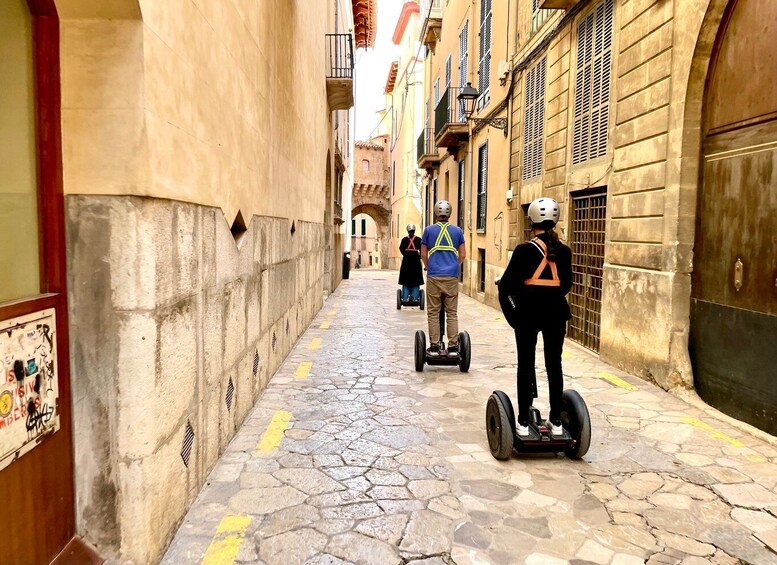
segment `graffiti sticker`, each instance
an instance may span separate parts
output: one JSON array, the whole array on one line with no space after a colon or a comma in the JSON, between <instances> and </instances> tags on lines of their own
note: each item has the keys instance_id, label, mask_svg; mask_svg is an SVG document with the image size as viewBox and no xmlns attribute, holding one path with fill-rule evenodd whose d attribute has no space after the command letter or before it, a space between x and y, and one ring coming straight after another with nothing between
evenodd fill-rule
<instances>
[{"instance_id":1,"label":"graffiti sticker","mask_svg":"<svg viewBox=\"0 0 777 565\"><path fill-rule=\"evenodd\" d=\"M0 469L6 467L59 429L58 398L58 385L56 365L56 323L54 309L48 309L40 312L0 322Z\"/></svg>"}]
</instances>

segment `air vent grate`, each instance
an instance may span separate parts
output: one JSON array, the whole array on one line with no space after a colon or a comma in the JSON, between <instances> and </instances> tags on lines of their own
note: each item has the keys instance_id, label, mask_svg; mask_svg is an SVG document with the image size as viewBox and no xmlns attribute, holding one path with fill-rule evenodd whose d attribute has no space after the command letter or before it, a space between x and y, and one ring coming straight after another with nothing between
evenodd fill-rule
<instances>
[{"instance_id":1,"label":"air vent grate","mask_svg":"<svg viewBox=\"0 0 777 565\"><path fill-rule=\"evenodd\" d=\"M255 353L253 360L253 367L252 371L254 377L257 375L260 361L258 350L256 350Z\"/></svg>"},{"instance_id":2,"label":"air vent grate","mask_svg":"<svg viewBox=\"0 0 777 565\"><path fill-rule=\"evenodd\" d=\"M228 384L225 397L227 408L231 411L233 400L235 387L231 378L230 377Z\"/></svg>"},{"instance_id":3,"label":"air vent grate","mask_svg":"<svg viewBox=\"0 0 777 565\"><path fill-rule=\"evenodd\" d=\"M184 435L181 453L181 457L185 466L188 468L193 444L195 437L194 431L189 420L187 423Z\"/></svg>"},{"instance_id":4,"label":"air vent grate","mask_svg":"<svg viewBox=\"0 0 777 565\"><path fill-rule=\"evenodd\" d=\"M276 335L274 331L273 333L272 338L272 344L271 342L273 352L275 352L276 351L277 341Z\"/></svg>"}]
</instances>

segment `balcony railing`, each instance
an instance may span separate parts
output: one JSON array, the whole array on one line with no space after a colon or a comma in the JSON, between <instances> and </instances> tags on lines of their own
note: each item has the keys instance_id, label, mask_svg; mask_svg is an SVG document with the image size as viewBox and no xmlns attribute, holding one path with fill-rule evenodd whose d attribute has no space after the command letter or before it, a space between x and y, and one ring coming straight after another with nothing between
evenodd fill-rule
<instances>
[{"instance_id":1,"label":"balcony railing","mask_svg":"<svg viewBox=\"0 0 777 565\"><path fill-rule=\"evenodd\" d=\"M463 111L463 102L458 102L457 97L462 88L458 87L449 87L444 92L435 110L435 123L436 143L437 147L447 147L456 146L468 137L467 121Z\"/></svg>"},{"instance_id":2,"label":"balcony railing","mask_svg":"<svg viewBox=\"0 0 777 565\"><path fill-rule=\"evenodd\" d=\"M353 50L353 40L351 34L326 34L327 88L328 99L331 110L350 109L353 105L353 71L354 67Z\"/></svg>"},{"instance_id":3,"label":"balcony railing","mask_svg":"<svg viewBox=\"0 0 777 565\"><path fill-rule=\"evenodd\" d=\"M422 18L426 18L428 13L430 18L440 18L442 15L442 0L423 0L420 9L420 13Z\"/></svg>"},{"instance_id":4,"label":"balcony railing","mask_svg":"<svg viewBox=\"0 0 777 565\"><path fill-rule=\"evenodd\" d=\"M440 164L440 159L437 147L435 141L434 130L431 128L425 128L418 137L417 144L417 161L419 168L428 169L433 169Z\"/></svg>"},{"instance_id":5,"label":"balcony railing","mask_svg":"<svg viewBox=\"0 0 777 565\"><path fill-rule=\"evenodd\" d=\"M442 0L423 0L421 4L420 13L422 20L422 34L420 38L422 43L433 49L440 37L442 22Z\"/></svg>"}]
</instances>

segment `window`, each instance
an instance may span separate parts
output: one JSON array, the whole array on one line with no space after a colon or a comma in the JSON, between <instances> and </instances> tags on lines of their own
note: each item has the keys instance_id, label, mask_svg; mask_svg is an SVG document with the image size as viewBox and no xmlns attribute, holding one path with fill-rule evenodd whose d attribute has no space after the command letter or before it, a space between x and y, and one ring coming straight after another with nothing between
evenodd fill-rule
<instances>
[{"instance_id":1,"label":"window","mask_svg":"<svg viewBox=\"0 0 777 565\"><path fill-rule=\"evenodd\" d=\"M488 169L488 143L481 145L478 151L478 184L477 207L477 231L484 232L486 228L487 191Z\"/></svg>"},{"instance_id":2,"label":"window","mask_svg":"<svg viewBox=\"0 0 777 565\"><path fill-rule=\"evenodd\" d=\"M363 218L361 220L361 234L362 236L366 236L366 220L367 219Z\"/></svg>"},{"instance_id":3,"label":"window","mask_svg":"<svg viewBox=\"0 0 777 565\"><path fill-rule=\"evenodd\" d=\"M352 227L351 231L353 236L357 235L356 230L356 220L354 219L352 219Z\"/></svg>"},{"instance_id":4,"label":"window","mask_svg":"<svg viewBox=\"0 0 777 565\"><path fill-rule=\"evenodd\" d=\"M464 230L464 219L465 197L465 161L461 160L458 164L458 226Z\"/></svg>"},{"instance_id":5,"label":"window","mask_svg":"<svg viewBox=\"0 0 777 565\"><path fill-rule=\"evenodd\" d=\"M546 68L546 59L544 58L530 70L526 79L526 93L524 131L523 164L522 179L524 180L540 176L542 174L543 156L544 121Z\"/></svg>"},{"instance_id":6,"label":"window","mask_svg":"<svg viewBox=\"0 0 777 565\"><path fill-rule=\"evenodd\" d=\"M486 272L486 256L485 249L480 248L478 251L478 268L479 288L479 292L483 293L485 292Z\"/></svg>"},{"instance_id":7,"label":"window","mask_svg":"<svg viewBox=\"0 0 777 565\"><path fill-rule=\"evenodd\" d=\"M540 9L539 6L541 0L532 0L531 27L531 34L535 33L553 14L554 10L544 9Z\"/></svg>"},{"instance_id":8,"label":"window","mask_svg":"<svg viewBox=\"0 0 777 565\"><path fill-rule=\"evenodd\" d=\"M452 70L452 56L453 55L449 54L446 61L445 65L445 69L446 89L451 88Z\"/></svg>"},{"instance_id":9,"label":"window","mask_svg":"<svg viewBox=\"0 0 777 565\"><path fill-rule=\"evenodd\" d=\"M370 164L369 160L365 159L363 160L362 161L362 167L364 172L369 172L370 168Z\"/></svg>"},{"instance_id":10,"label":"window","mask_svg":"<svg viewBox=\"0 0 777 565\"><path fill-rule=\"evenodd\" d=\"M479 86L478 90L480 94L480 98L477 105L479 109L487 105L489 101L489 95L491 64L491 34L492 12L492 0L480 0L480 37Z\"/></svg>"},{"instance_id":11,"label":"window","mask_svg":"<svg viewBox=\"0 0 777 565\"><path fill-rule=\"evenodd\" d=\"M435 80L434 85L434 93L435 107L439 104L440 98L440 81L439 77Z\"/></svg>"},{"instance_id":12,"label":"window","mask_svg":"<svg viewBox=\"0 0 777 565\"><path fill-rule=\"evenodd\" d=\"M609 112L611 73L614 0L602 0L590 14L580 20L578 25L574 123L573 133L572 164L577 164L606 155Z\"/></svg>"},{"instance_id":13,"label":"window","mask_svg":"<svg viewBox=\"0 0 777 565\"><path fill-rule=\"evenodd\" d=\"M466 21L459 35L459 81L458 86L462 87L466 86L468 69L468 21ZM463 104L459 104L458 116L459 122L464 121L463 108Z\"/></svg>"}]
</instances>

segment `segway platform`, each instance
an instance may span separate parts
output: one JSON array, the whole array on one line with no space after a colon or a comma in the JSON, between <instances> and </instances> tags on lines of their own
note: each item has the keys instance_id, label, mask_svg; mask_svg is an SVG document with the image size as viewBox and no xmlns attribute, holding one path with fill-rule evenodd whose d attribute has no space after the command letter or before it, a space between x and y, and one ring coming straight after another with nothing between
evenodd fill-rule
<instances>
[{"instance_id":1,"label":"segway platform","mask_svg":"<svg viewBox=\"0 0 777 565\"><path fill-rule=\"evenodd\" d=\"M403 307L419 307L420 311L425 309L425 293L423 289L419 291L419 301L413 301L411 298L406 301L402 301L402 293L401 289L397 289L397 310L399 310Z\"/></svg>"},{"instance_id":2,"label":"segway platform","mask_svg":"<svg viewBox=\"0 0 777 565\"><path fill-rule=\"evenodd\" d=\"M468 372L470 366L471 354L471 343L469 333L464 330L458 334L458 351L454 353L448 351L445 347L444 331L445 319L445 312L442 308L440 313L441 333L442 340L439 345L440 349L438 356L432 356L427 352L426 335L422 330L418 330L415 335L415 367L417 372L423 372L425 363L431 366L439 365L444 366L458 366L461 372Z\"/></svg>"},{"instance_id":3,"label":"segway platform","mask_svg":"<svg viewBox=\"0 0 777 565\"><path fill-rule=\"evenodd\" d=\"M569 458L580 459L585 455L590 447L591 431L590 417L584 401L576 390L564 390L562 397L562 409L561 416L563 435L554 436L544 422L539 411L532 407L530 411L529 436L518 436L516 432L516 421L511 401L503 391L494 391L488 400L486 408L486 431L492 456L501 460L508 459L514 451L521 453L565 453Z\"/></svg>"}]
</instances>

